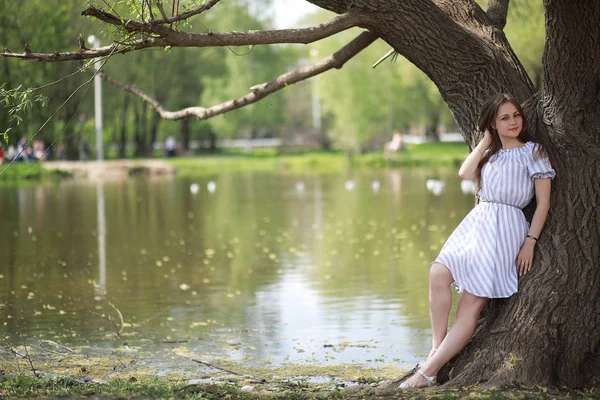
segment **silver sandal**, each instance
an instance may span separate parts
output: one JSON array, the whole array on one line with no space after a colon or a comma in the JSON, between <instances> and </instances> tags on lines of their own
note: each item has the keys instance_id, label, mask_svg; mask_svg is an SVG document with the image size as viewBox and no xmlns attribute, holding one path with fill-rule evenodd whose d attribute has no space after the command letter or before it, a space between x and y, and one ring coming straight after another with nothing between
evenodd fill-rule
<instances>
[{"instance_id":1,"label":"silver sandal","mask_svg":"<svg viewBox=\"0 0 600 400\"><path fill-rule=\"evenodd\" d=\"M433 386L437 384L437 377L435 376L430 376L426 374L420 369L416 371L425 379L429 387ZM417 387L409 385L406 380L399 385L399 389L412 389L417 388Z\"/></svg>"}]
</instances>

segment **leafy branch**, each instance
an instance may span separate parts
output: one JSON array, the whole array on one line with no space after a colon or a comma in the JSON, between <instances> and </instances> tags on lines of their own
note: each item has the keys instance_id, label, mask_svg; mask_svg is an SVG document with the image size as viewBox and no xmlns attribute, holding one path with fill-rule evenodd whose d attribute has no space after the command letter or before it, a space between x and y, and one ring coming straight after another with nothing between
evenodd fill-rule
<instances>
[{"instance_id":1,"label":"leafy branch","mask_svg":"<svg viewBox=\"0 0 600 400\"><path fill-rule=\"evenodd\" d=\"M8 110L9 119L8 120L8 126L5 131L0 133L3 137L5 142L8 143L8 133L16 126L20 125L23 121L23 117L26 111L31 108L36 104L40 104L43 108L48 102L48 98L41 94L36 94L36 88L28 88L22 89L22 85L12 89L7 89L6 84L3 84L0 88L0 104L3 104Z\"/></svg>"}]
</instances>

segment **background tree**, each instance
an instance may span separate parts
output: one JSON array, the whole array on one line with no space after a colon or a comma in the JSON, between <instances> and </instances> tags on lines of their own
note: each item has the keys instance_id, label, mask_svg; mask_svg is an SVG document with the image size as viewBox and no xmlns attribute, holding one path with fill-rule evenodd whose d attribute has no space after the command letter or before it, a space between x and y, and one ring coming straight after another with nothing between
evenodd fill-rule
<instances>
[{"instance_id":1,"label":"background tree","mask_svg":"<svg viewBox=\"0 0 600 400\"><path fill-rule=\"evenodd\" d=\"M556 160L555 165L558 176L553 185L552 206L544 233L540 238L533 272L522 279L520 294L507 300L490 301L471 343L439 377L457 386L474 383L582 387L600 386L597 372L600 365L600 314L597 307L600 296L600 227L600 100L600 54L596 45L600 40L600 3L590 0L544 0L546 34L543 58L543 81L538 91L503 33L507 18L508 0L490 0L486 11L473 1L413 0L310 0L314 4L340 15L326 24L308 29L220 34L213 33L191 34L172 26L176 21L206 12L219 1L213 0L194 7L189 13L174 17L162 16L157 7L125 22L106 11L90 8L85 12L134 36L127 45L117 44L98 49L56 54L22 53L3 53L4 57L51 61L86 59L154 47L176 46L187 47L235 46L282 43L309 43L357 26L367 30L331 56L253 88L244 96L210 108L196 107L170 112L146 95L146 100L155 106L163 118L177 119L193 116L204 119L251 104L289 85L343 65L379 37L421 70L435 83L468 143L475 143L481 134L475 128L481 102L495 92L511 92L524 103L532 132Z\"/></svg>"},{"instance_id":2,"label":"background tree","mask_svg":"<svg viewBox=\"0 0 600 400\"><path fill-rule=\"evenodd\" d=\"M297 60L295 54L288 49L243 46L239 49L215 47L211 49L155 48L131 54L127 57L113 57L102 70L115 80L137 87L167 106L176 109L191 104L211 101L220 97L222 102L241 87L235 84L243 80L242 90L251 82L267 79L277 69L284 70ZM259 104L228 119L228 129L219 129L223 122L214 120L202 124L190 118L179 121L163 121L150 105L111 85L103 85L103 134L107 157L153 156L153 143L164 140L168 136L176 136L186 151L192 139L209 139L216 145L216 133L229 138L236 132L266 131L277 134L287 121L284 106L275 97L273 105ZM111 42L114 29L103 26L96 20L81 18L84 2L61 2L57 0L48 0L20 13L17 5L3 4L0 26L2 41L8 51L21 49L28 40L30 48L43 51L53 51L58 48L76 48L80 35L85 47L90 46L86 41L89 33L99 37L103 45ZM55 156L59 143L68 143L69 159L78 159L82 143L86 140L92 147L95 140L92 88L85 87L35 136L51 146ZM5 82L4 90L42 86L75 72L85 64L82 63L46 63L42 65L23 64L6 57L0 61L0 82ZM9 144L15 145L22 136L32 138L47 119L76 88L91 76L79 74L71 78L44 88L43 93L49 102L48 108L29 108L22 116L24 121L10 131ZM246 1L231 2L196 25L186 24L186 29L199 31L229 29L237 25L258 30L271 23L269 19L253 17L250 12L262 16L264 8L270 6L270 1L264 0L249 8ZM111 11L119 15L138 15L141 10L135 2L116 2ZM0 114L3 130L10 126L8 108L2 108ZM45 31L44 25L29 23L39 18L48 22L52 28ZM132 145L132 152L126 152L126 145ZM70 29L58 29L66 25ZM75 113L77 118L69 122ZM111 151L114 143L116 152ZM83 101L86 90L88 95Z\"/></svg>"},{"instance_id":3,"label":"background tree","mask_svg":"<svg viewBox=\"0 0 600 400\"><path fill-rule=\"evenodd\" d=\"M398 129L405 133L424 133L430 140L439 141L437 131L441 124L455 128L454 120L435 85L424 73L402 57L395 59L392 67L381 65L374 74L370 67L390 48L385 42L378 41L360 53L345 67L314 79L318 80L320 96L325 117L329 122L327 127L328 133L335 142L335 146L346 151L355 152L377 148L381 149L383 143L390 140L393 129ZM360 28L354 28L308 46L306 53L315 48L319 54L331 54L360 33ZM324 10L308 17L302 22L314 25L325 22L333 16Z\"/></svg>"},{"instance_id":4,"label":"background tree","mask_svg":"<svg viewBox=\"0 0 600 400\"><path fill-rule=\"evenodd\" d=\"M11 2L1 2L0 7L0 36L5 52L18 49L22 51L26 45L41 51L53 51L58 48L71 47L77 40L79 33L88 30L91 25L89 20L78 18L80 11L70 2L51 4L45 1L33 0L25 9L19 4ZM16 63L12 59L3 60L0 70L0 81L7 90L18 88L39 87L58 80L80 69L78 62L65 65L49 63L38 65ZM30 108L25 112L23 122L17 125L10 124L7 111L0 112L0 123L3 129L13 126L8 142L14 144L24 136L32 138L47 119L73 91L87 79L79 73L71 78L45 88L44 95L51 99L63 99L47 108ZM41 131L38 137L48 144L56 140L67 145L67 158L74 159L79 156L79 146L78 133L87 126L74 123L70 120L76 112L77 102L72 100L59 110L53 123ZM45 21L48 25L33 23L31 21ZM84 115L88 109L84 107L81 111Z\"/></svg>"},{"instance_id":5,"label":"background tree","mask_svg":"<svg viewBox=\"0 0 600 400\"><path fill-rule=\"evenodd\" d=\"M253 47L247 46L219 48L219 54L224 63L225 73L218 78L204 76L203 81L207 89L201 99L202 104L213 104L244 95L248 88L255 84L269 79L280 71L284 70L295 61L290 49L267 46ZM284 93L277 93L266 101L236 110L226 116L221 116L210 120L211 128L225 138L237 135L253 138L260 136L272 136L278 132L281 126L286 120ZM268 18L263 16L267 8L271 6L271 1L248 2L238 0L221 4L210 13L206 23L212 29L220 31L238 30L243 31L266 29L271 23Z\"/></svg>"}]
</instances>

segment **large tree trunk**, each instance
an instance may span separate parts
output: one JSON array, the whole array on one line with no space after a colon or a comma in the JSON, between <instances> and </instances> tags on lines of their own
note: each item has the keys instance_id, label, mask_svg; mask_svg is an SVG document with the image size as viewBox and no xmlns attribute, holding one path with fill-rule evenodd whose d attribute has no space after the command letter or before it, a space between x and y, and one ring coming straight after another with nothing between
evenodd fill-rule
<instances>
[{"instance_id":1,"label":"large tree trunk","mask_svg":"<svg viewBox=\"0 0 600 400\"><path fill-rule=\"evenodd\" d=\"M66 160L79 160L80 156L80 151L79 147L80 141L80 133L73 124L69 124L71 118L77 111L77 105L73 102L69 102L65 107L65 111L63 120L65 125L64 136L64 142L66 145Z\"/></svg>"},{"instance_id":2,"label":"large tree trunk","mask_svg":"<svg viewBox=\"0 0 600 400\"><path fill-rule=\"evenodd\" d=\"M557 177L553 182L550 213L537 247L532 272L521 279L519 293L507 300L495 300L488 303L470 344L441 371L437 378L449 385L462 386L479 383L489 385L512 384L530 386L600 387L600 128L600 23L600 3L592 0L545 0L547 37L544 59L544 90L534 94L534 86L510 47L496 20L492 21L473 1L418 0L309 0L314 4L338 13L355 12L369 16L364 27L376 33L428 75L440 89L468 143L477 143L476 121L481 103L492 93L510 92L523 102L527 100L527 115L532 133L554 157Z\"/></svg>"},{"instance_id":3,"label":"large tree trunk","mask_svg":"<svg viewBox=\"0 0 600 400\"><path fill-rule=\"evenodd\" d=\"M146 149L147 125L147 105L144 103L139 103L134 108L134 117L135 125L134 146L135 144L134 155L136 157L143 157L147 153Z\"/></svg>"},{"instance_id":4,"label":"large tree trunk","mask_svg":"<svg viewBox=\"0 0 600 400\"><path fill-rule=\"evenodd\" d=\"M120 129L119 148L119 158L123 159L127 157L126 144L127 146L127 117L129 105L130 97L131 96L125 95L124 100L122 112L122 116L120 120L120 124L119 131Z\"/></svg>"},{"instance_id":5,"label":"large tree trunk","mask_svg":"<svg viewBox=\"0 0 600 400\"><path fill-rule=\"evenodd\" d=\"M180 138L182 146L183 151L187 154L190 150L189 146L190 142L190 130L191 120L188 118L181 120L180 131Z\"/></svg>"},{"instance_id":6,"label":"large tree trunk","mask_svg":"<svg viewBox=\"0 0 600 400\"><path fill-rule=\"evenodd\" d=\"M150 130L150 135L149 142L146 149L148 157L154 157L154 145L156 141L158 134L158 128L162 119L158 113L152 113L151 117Z\"/></svg>"}]
</instances>

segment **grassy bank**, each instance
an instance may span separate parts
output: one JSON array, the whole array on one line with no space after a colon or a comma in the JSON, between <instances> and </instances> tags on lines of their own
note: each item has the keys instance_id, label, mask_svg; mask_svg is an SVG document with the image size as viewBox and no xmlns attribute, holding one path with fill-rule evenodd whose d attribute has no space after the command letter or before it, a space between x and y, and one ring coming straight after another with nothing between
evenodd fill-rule
<instances>
[{"instance_id":1,"label":"grassy bank","mask_svg":"<svg viewBox=\"0 0 600 400\"><path fill-rule=\"evenodd\" d=\"M457 167L467 154L467 147L461 143L427 143L416 145L409 145L406 150L387 156L380 152L355 155L349 158L343 152L314 152L299 154L278 154L276 149L255 149L252 154L230 151L214 154L208 154L191 157L181 157L165 160L174 167L178 176L214 175L223 172L242 172L246 171L272 173L307 174L343 173L350 168L370 170L385 168L410 167ZM22 163L14 163L10 166L6 163L0 166L0 183L18 183L46 181L72 177L74 173L58 169L50 163L45 165L55 169L47 169L43 163L26 164ZM80 169L84 170L87 163L83 162ZM140 159L132 161L145 161Z\"/></svg>"},{"instance_id":2,"label":"grassy bank","mask_svg":"<svg viewBox=\"0 0 600 400\"><path fill-rule=\"evenodd\" d=\"M496 400L505 399L594 399L593 393L555 391L543 389L529 390L507 389L478 390L472 387L464 390L448 389L434 389L411 391L402 391L395 389L379 389L375 386L369 386L349 388L340 387L327 391L323 391L308 384L289 383L282 391L274 391L267 389L260 389L260 385L243 385L225 383L189 384L182 381L174 381L165 379L137 380L133 377L128 380L117 379L103 383L94 382L82 383L68 377L60 377L46 374L38 378L21 374L10 376L0 376L0 397L8 398L68 397L72 398L91 397L106 399L151 398L216 399L241 400L259 399L270 400L322 400L345 399L351 400L368 399L384 400L399 399L437 399L441 400L460 399Z\"/></svg>"},{"instance_id":3,"label":"grassy bank","mask_svg":"<svg viewBox=\"0 0 600 400\"><path fill-rule=\"evenodd\" d=\"M350 159L342 152L313 152L302 154L279 155L273 150L259 150L249 155L238 153L229 153L190 158L177 158L168 160L175 167L179 176L213 174L225 171L232 172L252 171L257 172L317 174L332 173L341 173L347 171L350 166L356 169L374 169L404 167L457 167L468 154L465 144L458 143L441 143L437 144L427 143L418 145L411 145L405 150L385 157L381 152L355 155Z\"/></svg>"},{"instance_id":4,"label":"grassy bank","mask_svg":"<svg viewBox=\"0 0 600 400\"><path fill-rule=\"evenodd\" d=\"M28 164L26 163L20 162L10 165L7 163L0 165L0 183L25 182L36 182L61 179L71 177L70 173L66 171L56 170L49 170L39 163Z\"/></svg>"},{"instance_id":5,"label":"grassy bank","mask_svg":"<svg viewBox=\"0 0 600 400\"><path fill-rule=\"evenodd\" d=\"M596 392L563 391L538 387L529 389L471 387L462 389L434 388L425 390L403 391L398 389L399 382L410 373L394 364L388 364L377 367L367 367L356 364L307 363L276 366L262 365L253 366L228 360L211 358L205 355L197 355L175 347L162 356L172 360L172 368L164 369L165 365L156 365L147 362L149 353L142 348L119 346L111 350L94 348L88 346L68 348L47 340L46 346L56 345L50 348L31 345L13 347L5 343L10 352L0 349L0 398L15 398L66 397L73 398L90 397L106 399L143 398L229 399L290 400L377 399L382 400L418 398L423 399L590 399L596 398Z\"/></svg>"}]
</instances>

